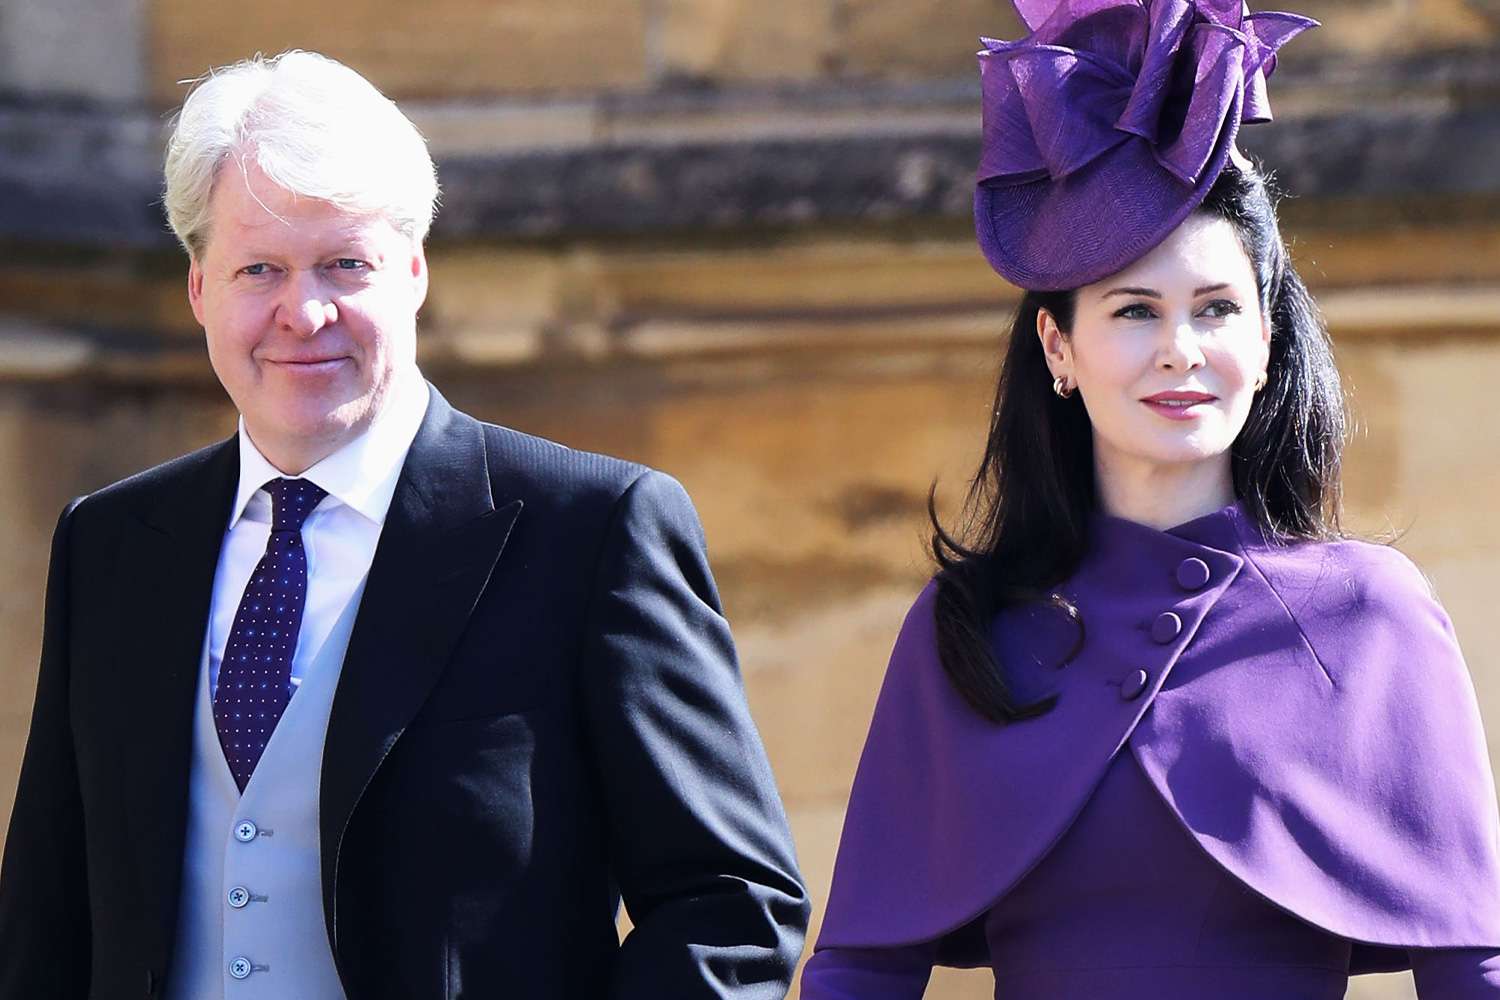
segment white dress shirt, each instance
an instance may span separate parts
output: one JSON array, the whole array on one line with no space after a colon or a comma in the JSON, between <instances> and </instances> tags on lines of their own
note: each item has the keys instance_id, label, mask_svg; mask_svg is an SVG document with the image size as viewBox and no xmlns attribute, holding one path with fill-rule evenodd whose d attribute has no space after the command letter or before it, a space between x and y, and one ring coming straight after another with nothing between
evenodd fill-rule
<instances>
[{"instance_id":1,"label":"white dress shirt","mask_svg":"<svg viewBox=\"0 0 1500 1000\"><path fill-rule=\"evenodd\" d=\"M298 476L317 485L328 494L305 520L302 532L308 575L306 603L291 666L293 692L302 683L309 665L367 575L405 458L424 416L429 394L426 382L413 370L397 386L370 426L361 435ZM256 448L241 417L239 425L240 482L215 574L207 640L210 691L216 691L220 666L241 597L266 548L272 523L271 496L262 488L268 481L285 476Z\"/></svg>"}]
</instances>

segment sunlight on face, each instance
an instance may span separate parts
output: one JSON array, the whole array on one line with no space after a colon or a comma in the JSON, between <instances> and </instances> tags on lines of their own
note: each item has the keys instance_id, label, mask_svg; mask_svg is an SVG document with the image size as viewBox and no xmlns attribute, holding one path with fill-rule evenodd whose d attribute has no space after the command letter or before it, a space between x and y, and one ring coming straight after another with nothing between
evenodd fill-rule
<instances>
[{"instance_id":1,"label":"sunlight on face","mask_svg":"<svg viewBox=\"0 0 1500 1000\"><path fill-rule=\"evenodd\" d=\"M196 317L205 330L212 367L244 418L251 439L277 466L310 465L361 433L377 414L399 376L415 370L415 317L427 290L426 264L420 244L396 230L384 217L350 213L324 201L298 197L272 183L252 164L243 172L234 161L225 164L213 194L207 245L190 267L189 296Z\"/></svg>"},{"instance_id":2,"label":"sunlight on face","mask_svg":"<svg viewBox=\"0 0 1500 1000\"><path fill-rule=\"evenodd\" d=\"M1166 468L1218 463L1227 479L1230 449L1245 423L1254 396L1256 379L1265 371L1269 353L1269 325L1262 316L1253 269L1230 223L1198 212L1152 252L1118 274L1079 290L1073 329L1063 336L1049 315L1039 316L1039 330L1053 375L1065 375L1078 390L1093 426L1096 462L1100 469L1151 473Z\"/></svg>"}]
</instances>

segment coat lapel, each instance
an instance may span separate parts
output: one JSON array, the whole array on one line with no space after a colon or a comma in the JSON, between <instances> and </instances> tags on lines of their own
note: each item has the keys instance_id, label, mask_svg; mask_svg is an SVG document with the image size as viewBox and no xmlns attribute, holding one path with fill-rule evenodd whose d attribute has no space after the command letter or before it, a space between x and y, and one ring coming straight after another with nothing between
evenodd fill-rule
<instances>
[{"instance_id":1,"label":"coat lapel","mask_svg":"<svg viewBox=\"0 0 1500 1000\"><path fill-rule=\"evenodd\" d=\"M116 691L121 719L149 719L149 724L132 727L128 735L129 753L123 753L127 821L135 848L154 961L165 964L175 929L184 843L195 695L217 561L238 478L237 441L232 438L186 459L157 504L140 511L125 526L116 573L119 655Z\"/></svg>"},{"instance_id":2,"label":"coat lapel","mask_svg":"<svg viewBox=\"0 0 1500 1000\"><path fill-rule=\"evenodd\" d=\"M522 505L519 499L497 507L492 493L482 424L452 409L434 388L426 415L408 454L374 557L346 655L329 722L323 757L320 811L323 893L327 928L336 950L336 891L340 848L351 817L367 784L434 686L490 575Z\"/></svg>"}]
</instances>

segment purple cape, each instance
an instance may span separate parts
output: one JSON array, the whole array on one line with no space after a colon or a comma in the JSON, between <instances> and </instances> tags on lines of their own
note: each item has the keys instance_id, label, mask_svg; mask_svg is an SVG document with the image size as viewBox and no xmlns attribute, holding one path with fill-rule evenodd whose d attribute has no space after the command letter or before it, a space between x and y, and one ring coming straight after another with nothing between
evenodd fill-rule
<instances>
[{"instance_id":1,"label":"purple cape","mask_svg":"<svg viewBox=\"0 0 1500 1000\"><path fill-rule=\"evenodd\" d=\"M932 584L919 596L897 639L854 784L818 947L893 947L940 939L943 964L986 965L983 936L964 932L1047 854L1087 802L1113 755L1127 744L1152 784L1199 847L1246 886L1311 924L1356 942L1351 972L1405 968L1404 948L1500 947L1500 817L1474 690L1450 623L1419 571L1399 551L1361 542L1270 544L1241 506L1235 505L1164 532L1118 518L1095 517L1090 553L1075 575L1058 588L1081 610L1087 637L1075 659L1060 667L1078 632L1060 613L1040 604L1006 609L993 628L995 647L1023 698L1057 692L1057 707L1039 718L1001 725L984 720L954 691L935 653Z\"/></svg>"}]
</instances>

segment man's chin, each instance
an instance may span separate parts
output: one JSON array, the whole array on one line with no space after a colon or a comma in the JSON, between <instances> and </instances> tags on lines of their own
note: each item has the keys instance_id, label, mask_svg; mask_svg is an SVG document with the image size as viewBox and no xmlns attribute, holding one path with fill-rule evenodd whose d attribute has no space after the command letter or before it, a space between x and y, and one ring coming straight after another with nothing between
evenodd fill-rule
<instances>
[{"instance_id":1,"label":"man's chin","mask_svg":"<svg viewBox=\"0 0 1500 1000\"><path fill-rule=\"evenodd\" d=\"M245 412L245 422L251 438L264 453L269 448L279 452L293 451L299 453L326 456L356 437L368 427L373 417L372 400L368 397L360 397L349 401L314 403L305 399L279 406L259 419L253 414Z\"/></svg>"}]
</instances>

